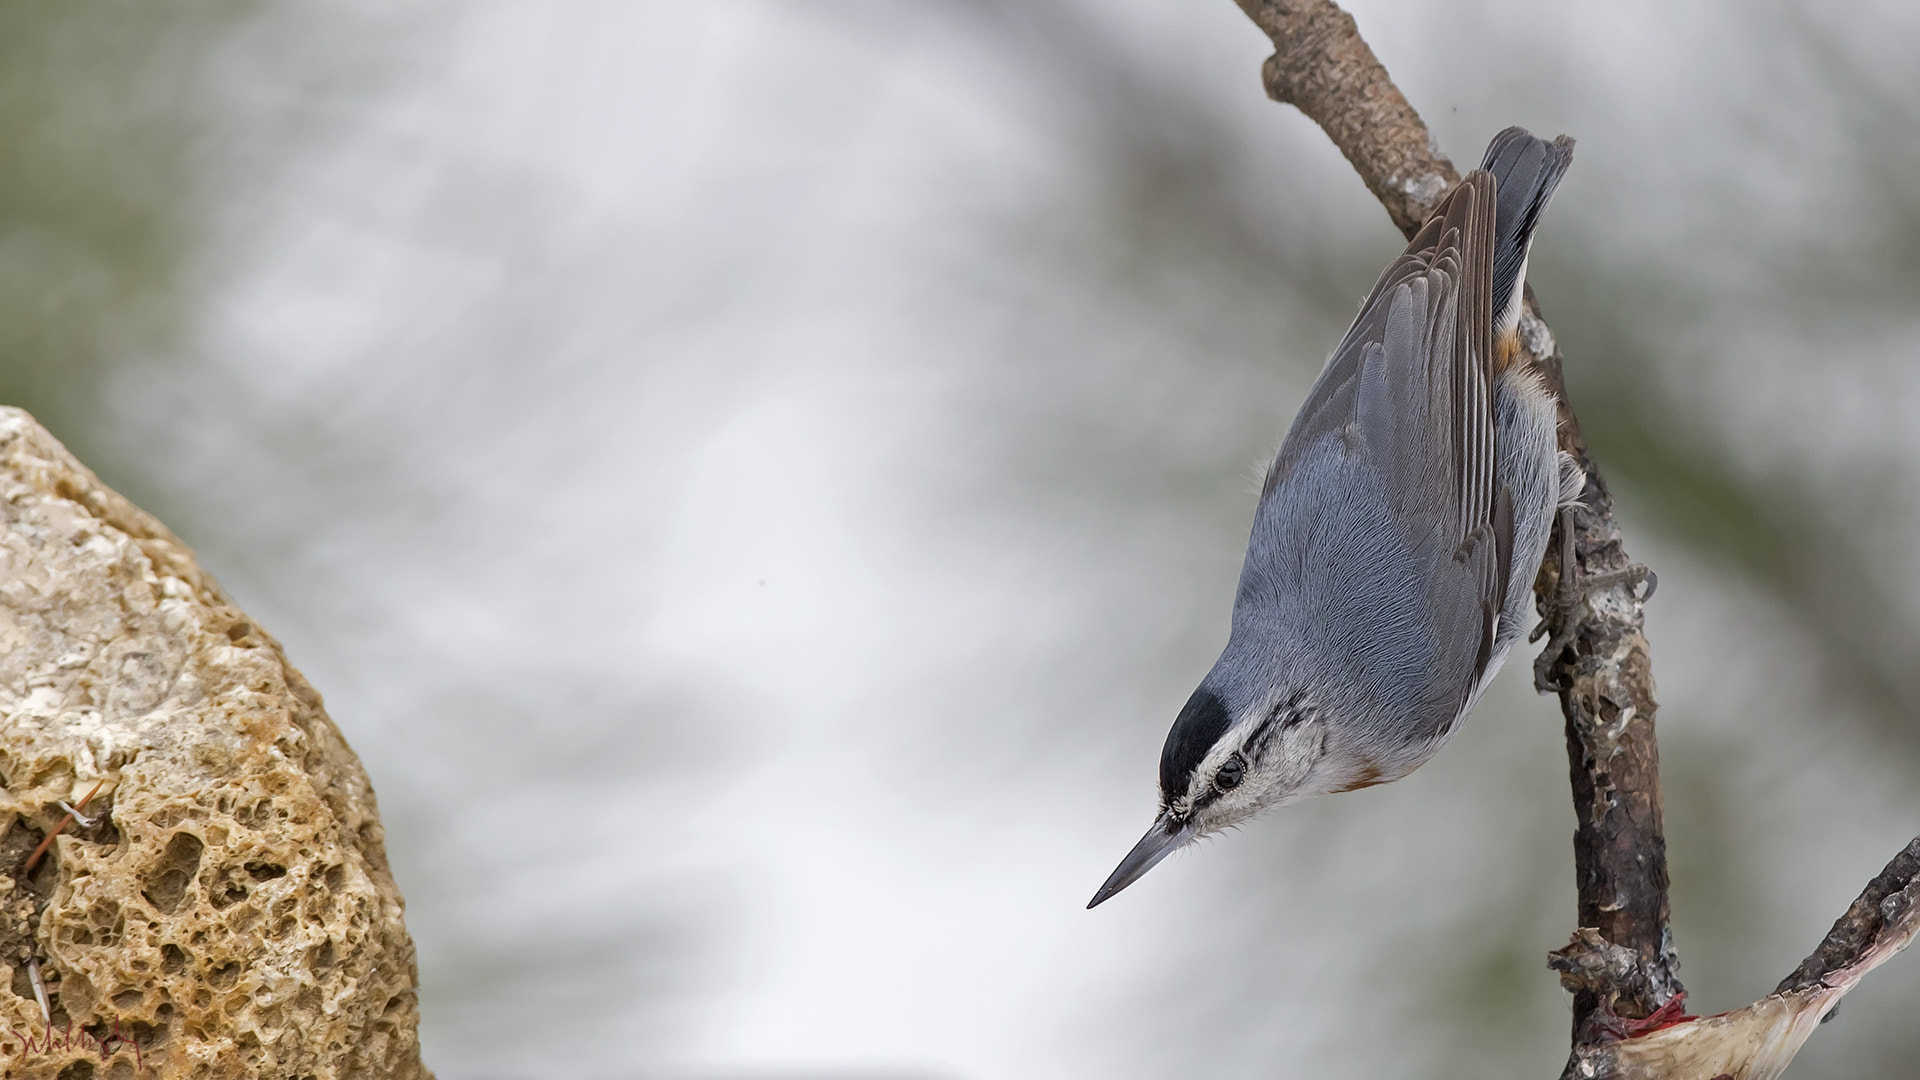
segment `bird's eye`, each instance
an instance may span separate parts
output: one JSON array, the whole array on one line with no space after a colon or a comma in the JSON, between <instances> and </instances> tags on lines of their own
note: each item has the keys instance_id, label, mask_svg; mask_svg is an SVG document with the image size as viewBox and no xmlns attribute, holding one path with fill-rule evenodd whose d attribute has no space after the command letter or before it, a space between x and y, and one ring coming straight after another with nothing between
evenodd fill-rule
<instances>
[{"instance_id":1,"label":"bird's eye","mask_svg":"<svg viewBox=\"0 0 1920 1080\"><path fill-rule=\"evenodd\" d=\"M1231 790L1240 784L1244 776L1246 762L1242 754L1235 751L1220 768L1214 777L1214 786L1221 791Z\"/></svg>"}]
</instances>

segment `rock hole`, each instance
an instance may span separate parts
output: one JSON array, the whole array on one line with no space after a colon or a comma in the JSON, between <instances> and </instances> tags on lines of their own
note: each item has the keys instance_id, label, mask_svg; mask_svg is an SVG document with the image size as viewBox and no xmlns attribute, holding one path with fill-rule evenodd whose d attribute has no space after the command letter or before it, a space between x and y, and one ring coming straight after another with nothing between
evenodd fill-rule
<instances>
[{"instance_id":1,"label":"rock hole","mask_svg":"<svg viewBox=\"0 0 1920 1080\"><path fill-rule=\"evenodd\" d=\"M249 622L242 620L229 627L226 631L226 635L230 642L239 643L251 634L252 628Z\"/></svg>"},{"instance_id":2,"label":"rock hole","mask_svg":"<svg viewBox=\"0 0 1920 1080\"><path fill-rule=\"evenodd\" d=\"M257 922L261 919L262 915L260 909L250 906L239 908L228 920L229 929L237 933L245 933Z\"/></svg>"},{"instance_id":3,"label":"rock hole","mask_svg":"<svg viewBox=\"0 0 1920 1080\"><path fill-rule=\"evenodd\" d=\"M265 862L253 861L245 864L245 871L256 881L265 881L275 879L286 875L287 869L283 866Z\"/></svg>"},{"instance_id":4,"label":"rock hole","mask_svg":"<svg viewBox=\"0 0 1920 1080\"><path fill-rule=\"evenodd\" d=\"M233 904L245 899L248 895L247 889L238 882L229 880L223 883L221 887L210 896L210 901L215 908L223 910Z\"/></svg>"},{"instance_id":5,"label":"rock hole","mask_svg":"<svg viewBox=\"0 0 1920 1080\"><path fill-rule=\"evenodd\" d=\"M80 1028L84 1033L92 1038L95 1043L104 1043L113 1036L114 1028L109 1022L102 1020L96 1020Z\"/></svg>"},{"instance_id":6,"label":"rock hole","mask_svg":"<svg viewBox=\"0 0 1920 1080\"><path fill-rule=\"evenodd\" d=\"M129 989L113 996L112 1003L119 1010L130 1010L141 1004L144 999L144 991L137 989Z\"/></svg>"},{"instance_id":7,"label":"rock hole","mask_svg":"<svg viewBox=\"0 0 1920 1080\"><path fill-rule=\"evenodd\" d=\"M308 951L307 965L310 971L319 972L333 966L336 961L334 943L329 939L320 945Z\"/></svg>"},{"instance_id":8,"label":"rock hole","mask_svg":"<svg viewBox=\"0 0 1920 1080\"><path fill-rule=\"evenodd\" d=\"M61 1070L57 1075L56 1080L94 1080L95 1070L93 1063L84 1059L80 1059L73 1062Z\"/></svg>"},{"instance_id":9,"label":"rock hole","mask_svg":"<svg viewBox=\"0 0 1920 1080\"><path fill-rule=\"evenodd\" d=\"M187 954L177 945L169 943L162 947L162 969L165 974L177 974L184 970L187 960Z\"/></svg>"},{"instance_id":10,"label":"rock hole","mask_svg":"<svg viewBox=\"0 0 1920 1080\"><path fill-rule=\"evenodd\" d=\"M31 1001L36 1000L33 990L29 970L26 963L22 961L13 967L10 988L16 996Z\"/></svg>"},{"instance_id":11,"label":"rock hole","mask_svg":"<svg viewBox=\"0 0 1920 1080\"><path fill-rule=\"evenodd\" d=\"M198 867L205 846L198 837L186 832L177 832L171 838L158 863L148 871L143 895L157 910L171 914L178 908Z\"/></svg>"},{"instance_id":12,"label":"rock hole","mask_svg":"<svg viewBox=\"0 0 1920 1080\"><path fill-rule=\"evenodd\" d=\"M224 964L212 970L207 976L207 982L217 989L226 989L232 986L237 980L240 969L240 964L236 961Z\"/></svg>"},{"instance_id":13,"label":"rock hole","mask_svg":"<svg viewBox=\"0 0 1920 1080\"><path fill-rule=\"evenodd\" d=\"M323 880L327 889L331 891L337 891L344 886L344 866L335 865L327 868L323 876Z\"/></svg>"}]
</instances>

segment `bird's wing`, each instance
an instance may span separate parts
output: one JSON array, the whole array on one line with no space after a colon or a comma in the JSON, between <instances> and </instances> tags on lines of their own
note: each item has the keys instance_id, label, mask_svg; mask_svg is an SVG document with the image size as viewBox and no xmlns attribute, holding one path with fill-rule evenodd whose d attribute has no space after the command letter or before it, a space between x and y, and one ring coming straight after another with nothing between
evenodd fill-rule
<instances>
[{"instance_id":1,"label":"bird's wing","mask_svg":"<svg viewBox=\"0 0 1920 1080\"><path fill-rule=\"evenodd\" d=\"M1454 721L1468 691L1490 662L1498 617L1507 591L1514 528L1511 497L1495 483L1491 296L1496 187L1491 177L1477 170L1451 192L1397 260L1387 268L1307 398L1267 477L1267 493L1282 485L1298 461L1337 450L1350 476L1363 477L1372 490L1359 497L1379 500L1411 557L1410 568L1423 575L1440 671L1433 671L1432 706Z\"/></svg>"}]
</instances>

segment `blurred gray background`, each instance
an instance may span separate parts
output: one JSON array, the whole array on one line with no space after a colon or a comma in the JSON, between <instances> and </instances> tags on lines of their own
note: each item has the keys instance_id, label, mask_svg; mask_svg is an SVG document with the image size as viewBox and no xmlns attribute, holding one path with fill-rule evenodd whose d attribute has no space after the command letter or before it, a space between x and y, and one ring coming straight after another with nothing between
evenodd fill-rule
<instances>
[{"instance_id":1,"label":"blurred gray background","mask_svg":"<svg viewBox=\"0 0 1920 1080\"><path fill-rule=\"evenodd\" d=\"M1081 905L1148 822L1163 731L1223 642L1259 464L1399 237L1322 133L1260 91L1265 40L1227 0L844 2L81 4L47 1L0 13L0 400L30 408L107 480L171 524L312 678L375 779L420 961L425 1055L444 1080L538 1077L777 1078L1548 1077L1565 1055L1567 1002L1543 960L1572 930L1571 827L1559 718L1518 657L1453 747L1404 783L1296 807L1179 857L1096 913ZM1509 122L1581 141L1535 253L1533 278L1636 554L1661 573L1648 621L1660 684L1676 938L1697 1012L1731 1009L1771 989L1920 823L1920 304L1920 10L1902 3L1355 1L1359 26L1460 166ZM1920 1077L1920 956L1877 972L1807 1047L1796 1077Z\"/></svg>"}]
</instances>

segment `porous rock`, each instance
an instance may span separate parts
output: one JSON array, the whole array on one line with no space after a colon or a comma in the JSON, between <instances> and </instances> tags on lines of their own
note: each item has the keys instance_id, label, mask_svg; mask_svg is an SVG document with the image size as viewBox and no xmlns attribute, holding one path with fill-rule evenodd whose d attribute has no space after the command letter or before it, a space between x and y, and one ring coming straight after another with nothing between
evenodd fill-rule
<instances>
[{"instance_id":1,"label":"porous rock","mask_svg":"<svg viewBox=\"0 0 1920 1080\"><path fill-rule=\"evenodd\" d=\"M23 410L0 407L0 867L0 1066L8 1078L426 1078L418 1051L415 961L368 777L311 688L270 635L239 610L166 527L105 486ZM83 816L62 829L30 875L24 868L35 846L91 791ZM32 981L35 963L47 995L49 1026Z\"/></svg>"}]
</instances>

